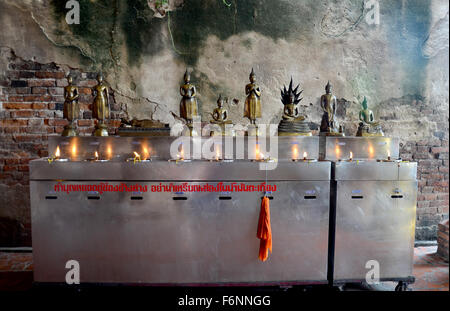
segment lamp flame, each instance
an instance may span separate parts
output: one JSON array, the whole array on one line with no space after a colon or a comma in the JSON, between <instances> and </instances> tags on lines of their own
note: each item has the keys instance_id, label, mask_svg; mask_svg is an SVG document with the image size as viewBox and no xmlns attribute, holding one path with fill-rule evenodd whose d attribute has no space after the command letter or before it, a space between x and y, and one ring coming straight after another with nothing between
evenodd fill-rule
<instances>
[{"instance_id":1,"label":"lamp flame","mask_svg":"<svg viewBox=\"0 0 450 311\"><path fill-rule=\"evenodd\" d=\"M60 149L58 145L55 152L55 158L59 158L60 156Z\"/></svg>"},{"instance_id":2,"label":"lamp flame","mask_svg":"<svg viewBox=\"0 0 450 311\"><path fill-rule=\"evenodd\" d=\"M390 162L391 158L391 155L389 150L388 150L387 154L387 158Z\"/></svg>"},{"instance_id":3,"label":"lamp flame","mask_svg":"<svg viewBox=\"0 0 450 311\"><path fill-rule=\"evenodd\" d=\"M140 162L141 160L141 159L140 155L136 152L134 150L134 156L135 154L134 161L132 162L137 163L135 162Z\"/></svg>"},{"instance_id":4,"label":"lamp flame","mask_svg":"<svg viewBox=\"0 0 450 311\"><path fill-rule=\"evenodd\" d=\"M307 153L306 150L303 154L303 160L307 160Z\"/></svg>"},{"instance_id":5,"label":"lamp flame","mask_svg":"<svg viewBox=\"0 0 450 311\"><path fill-rule=\"evenodd\" d=\"M99 155L97 151L95 151L95 160L98 160L99 159Z\"/></svg>"},{"instance_id":6,"label":"lamp flame","mask_svg":"<svg viewBox=\"0 0 450 311\"><path fill-rule=\"evenodd\" d=\"M353 155L352 151L350 151L350 155L349 160L352 161L353 159Z\"/></svg>"}]
</instances>

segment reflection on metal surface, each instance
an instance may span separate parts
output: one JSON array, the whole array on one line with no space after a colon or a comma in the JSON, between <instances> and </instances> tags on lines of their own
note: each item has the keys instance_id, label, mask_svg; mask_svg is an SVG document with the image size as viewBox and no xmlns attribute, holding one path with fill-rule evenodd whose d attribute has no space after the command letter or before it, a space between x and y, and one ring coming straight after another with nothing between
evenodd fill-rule
<instances>
[{"instance_id":1,"label":"reflection on metal surface","mask_svg":"<svg viewBox=\"0 0 450 311\"><path fill-rule=\"evenodd\" d=\"M267 176L258 169L258 163L244 161L231 163L221 162L194 161L180 165L165 161L156 161L134 165L124 162L110 161L106 163L72 162L55 164L52 168L43 160L31 161L31 184L34 260L34 277L37 282L63 282L66 271L64 263L73 257L80 262L82 282L145 283L243 283L262 282L325 283L327 279L327 255L330 184L330 162L283 162ZM207 192L188 192L179 194L168 192L146 192L138 194L111 192L92 194L79 192L59 193L56 200L45 199L55 184L55 176L64 177L66 183L91 184L102 179L112 185L137 181L146 186L174 183L181 184L187 181L200 185L207 182L216 186L218 175L224 183L243 182L247 185L257 185L264 181L277 186L277 191L271 193L271 213L274 247L272 256L265 264L258 263L258 242L255 235L262 193L246 192L221 193Z\"/></svg>"},{"instance_id":2,"label":"reflection on metal surface","mask_svg":"<svg viewBox=\"0 0 450 311\"><path fill-rule=\"evenodd\" d=\"M364 280L367 272L364 264L370 260L377 260L380 264L380 278L385 279L410 278L412 274L412 266L414 242L414 230L417 188L417 182L414 177L417 167L416 163L360 161L354 162L338 162L334 164L334 174L337 182L336 199L336 220L334 270L334 281L338 283L347 281Z\"/></svg>"}]
</instances>

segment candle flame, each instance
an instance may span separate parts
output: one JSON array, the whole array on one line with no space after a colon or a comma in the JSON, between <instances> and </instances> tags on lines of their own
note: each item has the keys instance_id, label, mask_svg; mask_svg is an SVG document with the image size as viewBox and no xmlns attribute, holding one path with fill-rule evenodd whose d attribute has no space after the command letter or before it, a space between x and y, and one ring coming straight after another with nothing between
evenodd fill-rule
<instances>
[{"instance_id":1,"label":"candle flame","mask_svg":"<svg viewBox=\"0 0 450 311\"><path fill-rule=\"evenodd\" d=\"M389 149L387 153L388 158L392 157L391 156Z\"/></svg>"},{"instance_id":2,"label":"candle flame","mask_svg":"<svg viewBox=\"0 0 450 311\"><path fill-rule=\"evenodd\" d=\"M353 158L353 154L350 150L350 160L354 159Z\"/></svg>"},{"instance_id":3,"label":"candle flame","mask_svg":"<svg viewBox=\"0 0 450 311\"><path fill-rule=\"evenodd\" d=\"M307 158L307 152L304 152L303 155L304 160L308 159Z\"/></svg>"},{"instance_id":4,"label":"candle flame","mask_svg":"<svg viewBox=\"0 0 450 311\"><path fill-rule=\"evenodd\" d=\"M58 158L60 157L60 149L58 145L55 152L55 157Z\"/></svg>"},{"instance_id":5,"label":"candle flame","mask_svg":"<svg viewBox=\"0 0 450 311\"><path fill-rule=\"evenodd\" d=\"M95 159L98 160L99 156L98 152L96 150L95 152Z\"/></svg>"}]
</instances>

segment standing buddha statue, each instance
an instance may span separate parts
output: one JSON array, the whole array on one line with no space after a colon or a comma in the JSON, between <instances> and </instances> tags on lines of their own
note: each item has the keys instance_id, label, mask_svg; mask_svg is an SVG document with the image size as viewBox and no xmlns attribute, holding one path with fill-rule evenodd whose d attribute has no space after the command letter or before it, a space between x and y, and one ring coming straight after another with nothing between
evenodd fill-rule
<instances>
[{"instance_id":1,"label":"standing buddha statue","mask_svg":"<svg viewBox=\"0 0 450 311\"><path fill-rule=\"evenodd\" d=\"M76 128L73 123L79 116L79 108L78 104L79 92L78 87L73 85L73 79L70 75L67 77L68 85L64 89L64 97L65 99L63 111L63 117L69 121L69 124L65 126L61 136L77 136Z\"/></svg>"},{"instance_id":2,"label":"standing buddha statue","mask_svg":"<svg viewBox=\"0 0 450 311\"><path fill-rule=\"evenodd\" d=\"M182 97L180 104L180 117L186 120L188 126L192 124L194 117L198 116L198 109L196 96L197 94L195 85L190 83L191 76L190 78L190 73L186 70L184 77L184 84L180 88L180 93Z\"/></svg>"},{"instance_id":3,"label":"standing buddha statue","mask_svg":"<svg viewBox=\"0 0 450 311\"><path fill-rule=\"evenodd\" d=\"M326 92L327 93L321 96L320 104L323 111L322 122L321 121L320 131L321 135L340 136L344 136L343 129L339 124L335 118L337 103L337 99L332 93L332 86L329 81L325 87Z\"/></svg>"},{"instance_id":4,"label":"standing buddha statue","mask_svg":"<svg viewBox=\"0 0 450 311\"><path fill-rule=\"evenodd\" d=\"M94 131L94 136L108 136L107 126L105 122L109 117L109 92L108 88L104 83L102 74L98 74L97 77L98 84L94 87L93 91L94 97L95 95L93 106L93 117L99 121L98 122Z\"/></svg>"},{"instance_id":5,"label":"standing buddha statue","mask_svg":"<svg viewBox=\"0 0 450 311\"><path fill-rule=\"evenodd\" d=\"M253 67L249 77L250 83L246 85L245 90L247 97L245 102L244 113L244 117L247 117L250 121L251 124L256 125L256 119L261 117L261 92L260 88L256 83L256 76L254 72Z\"/></svg>"}]
</instances>

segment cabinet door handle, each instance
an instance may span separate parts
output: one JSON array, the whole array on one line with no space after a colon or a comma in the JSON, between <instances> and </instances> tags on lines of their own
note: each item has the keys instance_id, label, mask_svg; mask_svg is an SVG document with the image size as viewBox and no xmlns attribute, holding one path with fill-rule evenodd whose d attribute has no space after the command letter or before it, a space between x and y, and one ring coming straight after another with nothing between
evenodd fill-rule
<instances>
[{"instance_id":1,"label":"cabinet door handle","mask_svg":"<svg viewBox=\"0 0 450 311\"><path fill-rule=\"evenodd\" d=\"M185 197L181 197L177 196L178 197L173 197L174 202L175 201L179 201L186 200L189 198Z\"/></svg>"},{"instance_id":2,"label":"cabinet door handle","mask_svg":"<svg viewBox=\"0 0 450 311\"><path fill-rule=\"evenodd\" d=\"M315 196L310 195L308 196L304 196L305 201L306 200L310 200L318 198Z\"/></svg>"},{"instance_id":3,"label":"cabinet door handle","mask_svg":"<svg viewBox=\"0 0 450 311\"><path fill-rule=\"evenodd\" d=\"M397 195L391 195L391 198L395 199L399 199L403 198L403 195L395 194Z\"/></svg>"},{"instance_id":4,"label":"cabinet door handle","mask_svg":"<svg viewBox=\"0 0 450 311\"><path fill-rule=\"evenodd\" d=\"M219 196L219 200L230 200L233 198L230 196Z\"/></svg>"},{"instance_id":5,"label":"cabinet door handle","mask_svg":"<svg viewBox=\"0 0 450 311\"><path fill-rule=\"evenodd\" d=\"M350 197L353 199L363 199L364 197L360 195L358 196L355 195L355 196Z\"/></svg>"}]
</instances>

